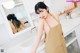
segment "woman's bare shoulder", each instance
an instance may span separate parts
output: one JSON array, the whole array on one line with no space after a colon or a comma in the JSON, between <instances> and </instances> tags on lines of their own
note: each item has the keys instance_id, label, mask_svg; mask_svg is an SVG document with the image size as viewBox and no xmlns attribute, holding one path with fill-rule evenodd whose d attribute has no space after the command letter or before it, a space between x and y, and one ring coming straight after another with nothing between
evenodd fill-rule
<instances>
[{"instance_id":1,"label":"woman's bare shoulder","mask_svg":"<svg viewBox=\"0 0 80 53\"><path fill-rule=\"evenodd\" d=\"M59 17L59 14L56 12L49 12L54 16Z\"/></svg>"},{"instance_id":2,"label":"woman's bare shoulder","mask_svg":"<svg viewBox=\"0 0 80 53\"><path fill-rule=\"evenodd\" d=\"M51 12L51 15L57 19L58 21L59 19L59 14L56 12Z\"/></svg>"}]
</instances>

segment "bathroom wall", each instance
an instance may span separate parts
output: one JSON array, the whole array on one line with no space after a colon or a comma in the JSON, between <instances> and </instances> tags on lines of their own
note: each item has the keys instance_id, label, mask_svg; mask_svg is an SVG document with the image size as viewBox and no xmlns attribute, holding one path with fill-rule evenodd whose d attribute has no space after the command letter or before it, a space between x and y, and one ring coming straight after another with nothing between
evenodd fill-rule
<instances>
[{"instance_id":1,"label":"bathroom wall","mask_svg":"<svg viewBox=\"0 0 80 53\"><path fill-rule=\"evenodd\" d=\"M35 4L39 1L37 0L23 0L24 5L26 8L28 12L29 13L34 12L34 8Z\"/></svg>"},{"instance_id":2,"label":"bathroom wall","mask_svg":"<svg viewBox=\"0 0 80 53\"><path fill-rule=\"evenodd\" d=\"M5 24L0 24L0 46L4 45L4 43L10 39L10 37L7 31Z\"/></svg>"},{"instance_id":3,"label":"bathroom wall","mask_svg":"<svg viewBox=\"0 0 80 53\"><path fill-rule=\"evenodd\" d=\"M67 0L52 0L54 1L50 0L40 0L40 1L44 1L44 2L49 8L51 10L56 11L54 12L63 11L65 7L66 6L67 6L73 3L67 2L65 1ZM27 10L31 13L31 12L35 12L34 9L35 4L39 1L38 0L23 0L23 4L24 3ZM61 1L62 1L62 2L61 3Z\"/></svg>"},{"instance_id":4,"label":"bathroom wall","mask_svg":"<svg viewBox=\"0 0 80 53\"><path fill-rule=\"evenodd\" d=\"M10 28L7 20L4 12L0 4L0 46L4 45L5 43L11 39L12 39L10 35L11 35L12 32L10 31L11 29Z\"/></svg>"}]
</instances>

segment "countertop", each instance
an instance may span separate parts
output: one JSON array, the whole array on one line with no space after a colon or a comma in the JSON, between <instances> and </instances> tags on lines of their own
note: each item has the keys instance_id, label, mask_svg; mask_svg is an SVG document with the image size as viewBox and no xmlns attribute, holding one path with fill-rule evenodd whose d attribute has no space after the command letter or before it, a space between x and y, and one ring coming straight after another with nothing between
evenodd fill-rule
<instances>
[{"instance_id":1,"label":"countertop","mask_svg":"<svg viewBox=\"0 0 80 53\"><path fill-rule=\"evenodd\" d=\"M65 38L67 34L76 27L80 24L80 17L72 19L68 19L60 20L61 23L64 36Z\"/></svg>"}]
</instances>

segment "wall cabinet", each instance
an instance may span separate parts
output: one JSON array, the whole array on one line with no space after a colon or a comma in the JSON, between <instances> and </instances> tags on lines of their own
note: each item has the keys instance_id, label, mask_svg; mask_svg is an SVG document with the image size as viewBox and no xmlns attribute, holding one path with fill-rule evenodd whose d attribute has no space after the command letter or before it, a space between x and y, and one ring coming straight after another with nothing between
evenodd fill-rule
<instances>
[{"instance_id":1,"label":"wall cabinet","mask_svg":"<svg viewBox=\"0 0 80 53\"><path fill-rule=\"evenodd\" d=\"M80 25L75 29L78 41L79 45L80 48Z\"/></svg>"},{"instance_id":2,"label":"wall cabinet","mask_svg":"<svg viewBox=\"0 0 80 53\"><path fill-rule=\"evenodd\" d=\"M67 47L67 49L68 53L80 53L79 45L78 44L77 40L76 40L71 44Z\"/></svg>"},{"instance_id":3,"label":"wall cabinet","mask_svg":"<svg viewBox=\"0 0 80 53\"><path fill-rule=\"evenodd\" d=\"M68 53L80 53L80 51L79 44L77 43L79 43L77 39L77 36L75 30L74 30L68 34L65 38L66 45Z\"/></svg>"}]
</instances>

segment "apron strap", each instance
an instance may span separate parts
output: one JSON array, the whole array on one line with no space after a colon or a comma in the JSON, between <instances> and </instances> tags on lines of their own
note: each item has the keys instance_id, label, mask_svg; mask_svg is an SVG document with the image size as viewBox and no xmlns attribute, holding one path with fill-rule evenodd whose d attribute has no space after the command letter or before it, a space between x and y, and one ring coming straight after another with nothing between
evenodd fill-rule
<instances>
[{"instance_id":1,"label":"apron strap","mask_svg":"<svg viewBox=\"0 0 80 53\"><path fill-rule=\"evenodd\" d=\"M49 27L50 29L51 27L47 21L45 20Z\"/></svg>"},{"instance_id":2,"label":"apron strap","mask_svg":"<svg viewBox=\"0 0 80 53\"><path fill-rule=\"evenodd\" d=\"M50 13L49 13L53 18L54 19L59 23L61 22L55 18L54 15L53 15ZM50 29L51 27L47 21L45 20L49 27Z\"/></svg>"},{"instance_id":3,"label":"apron strap","mask_svg":"<svg viewBox=\"0 0 80 53\"><path fill-rule=\"evenodd\" d=\"M61 22L55 18L54 15L53 16L50 12L49 14L59 23Z\"/></svg>"}]
</instances>

